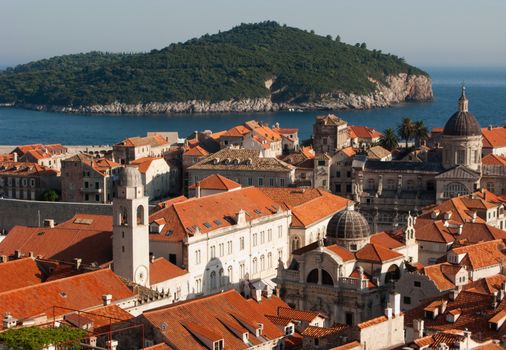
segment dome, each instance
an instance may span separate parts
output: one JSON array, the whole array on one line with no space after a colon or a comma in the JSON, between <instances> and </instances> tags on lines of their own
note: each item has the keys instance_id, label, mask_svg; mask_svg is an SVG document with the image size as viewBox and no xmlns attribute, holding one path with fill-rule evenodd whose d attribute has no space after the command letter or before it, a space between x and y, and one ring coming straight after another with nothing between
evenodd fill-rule
<instances>
[{"instance_id":1,"label":"dome","mask_svg":"<svg viewBox=\"0 0 506 350\"><path fill-rule=\"evenodd\" d=\"M120 185L126 187L137 187L142 186L142 180L141 175L137 167L131 166L127 166L122 169L122 171L120 175Z\"/></svg>"},{"instance_id":2,"label":"dome","mask_svg":"<svg viewBox=\"0 0 506 350\"><path fill-rule=\"evenodd\" d=\"M329 222L327 228L327 238L335 239L339 240L344 239L350 239L354 240L368 238L371 232L369 224L362 214L354 210L346 209L346 210L336 213Z\"/></svg>"},{"instance_id":3,"label":"dome","mask_svg":"<svg viewBox=\"0 0 506 350\"><path fill-rule=\"evenodd\" d=\"M469 112L463 111L458 111L452 115L445 125L443 132L444 135L457 136L481 136L481 128L479 123L473 114Z\"/></svg>"}]
</instances>

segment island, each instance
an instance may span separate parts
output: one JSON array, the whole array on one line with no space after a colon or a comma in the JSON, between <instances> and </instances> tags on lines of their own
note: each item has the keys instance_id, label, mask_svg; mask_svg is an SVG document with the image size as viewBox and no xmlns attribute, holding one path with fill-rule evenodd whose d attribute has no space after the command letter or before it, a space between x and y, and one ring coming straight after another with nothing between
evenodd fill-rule
<instances>
[{"instance_id":1,"label":"island","mask_svg":"<svg viewBox=\"0 0 506 350\"><path fill-rule=\"evenodd\" d=\"M313 32L282 25L272 21L239 25L229 30L188 40L183 43L174 43L162 49L143 53L115 53L93 52L59 56L23 64L0 72L0 105L51 111L85 113L166 113L189 112L261 112L283 110L316 110L363 109L388 106L409 101L429 101L433 98L431 78L427 73L406 63L404 59L378 50L369 50L365 43L352 45L341 42L339 35L320 36Z\"/></svg>"}]
</instances>

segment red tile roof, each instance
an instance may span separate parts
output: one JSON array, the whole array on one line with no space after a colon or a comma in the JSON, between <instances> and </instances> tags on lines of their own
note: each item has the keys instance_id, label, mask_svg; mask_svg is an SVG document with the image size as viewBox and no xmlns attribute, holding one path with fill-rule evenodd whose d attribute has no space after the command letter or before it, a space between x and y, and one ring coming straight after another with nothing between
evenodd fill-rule
<instances>
[{"instance_id":1,"label":"red tile roof","mask_svg":"<svg viewBox=\"0 0 506 350\"><path fill-rule=\"evenodd\" d=\"M384 262L402 257L403 255L377 244L369 243L363 247L355 253L356 260L360 260L378 262Z\"/></svg>"},{"instance_id":2,"label":"red tile roof","mask_svg":"<svg viewBox=\"0 0 506 350\"><path fill-rule=\"evenodd\" d=\"M235 225L237 214L241 209L247 213L246 218L247 221L272 215L279 209L279 205L267 196L259 189L253 187L249 187L233 191L220 193L198 198L192 198L185 201L170 204L169 206L156 212L150 216L150 222L161 218L165 219L166 224L160 234L151 234L149 239L159 240L181 241L188 235L192 236L196 233L197 227L201 233L206 233L221 228Z\"/></svg>"},{"instance_id":3,"label":"red tile roof","mask_svg":"<svg viewBox=\"0 0 506 350\"><path fill-rule=\"evenodd\" d=\"M473 270L498 265L502 265L506 257L505 245L503 240L495 240L491 241L488 241L466 246L454 248L450 251L458 255L465 254L465 257L461 264L470 266Z\"/></svg>"},{"instance_id":4,"label":"red tile roof","mask_svg":"<svg viewBox=\"0 0 506 350\"><path fill-rule=\"evenodd\" d=\"M104 306L88 311L90 312L81 313L81 315L89 319L93 322L93 327L95 332L104 332L109 330L111 325L126 321L132 320L134 316L128 312L124 310L117 305L112 304L110 305Z\"/></svg>"},{"instance_id":5,"label":"red tile roof","mask_svg":"<svg viewBox=\"0 0 506 350\"><path fill-rule=\"evenodd\" d=\"M83 263L90 263L95 262L100 265L112 260L112 218L109 216L78 214L71 219L53 228L43 227L42 228L21 226L15 226L0 244L0 255L13 255L16 250L20 250L23 253L33 252L35 256L40 256L44 258L68 261L73 261L75 257L83 259Z\"/></svg>"},{"instance_id":6,"label":"red tile roof","mask_svg":"<svg viewBox=\"0 0 506 350\"><path fill-rule=\"evenodd\" d=\"M440 264L437 264L426 266L421 270L421 273L427 276L431 280L433 281L437 288L441 291L447 291L455 288L455 284L443 273L442 268L443 265L451 265L448 263L444 263Z\"/></svg>"},{"instance_id":7,"label":"red tile roof","mask_svg":"<svg viewBox=\"0 0 506 350\"><path fill-rule=\"evenodd\" d=\"M358 329L362 329L370 327L384 322L388 320L386 316L383 315L357 324Z\"/></svg>"},{"instance_id":8,"label":"red tile roof","mask_svg":"<svg viewBox=\"0 0 506 350\"><path fill-rule=\"evenodd\" d=\"M321 313L314 311L305 311L289 308L281 307L279 308L278 309L278 316L292 319L293 320L304 321L311 322L318 317L324 317Z\"/></svg>"},{"instance_id":9,"label":"red tile roof","mask_svg":"<svg viewBox=\"0 0 506 350\"><path fill-rule=\"evenodd\" d=\"M401 242L386 232L379 232L370 236L370 241L371 243L379 245L389 249L395 249L400 248L404 246L404 243Z\"/></svg>"},{"instance_id":10,"label":"red tile roof","mask_svg":"<svg viewBox=\"0 0 506 350\"><path fill-rule=\"evenodd\" d=\"M154 260L150 265L150 284L156 284L162 282L184 275L188 273L188 271L184 270L173 264L164 258L161 257Z\"/></svg>"},{"instance_id":11,"label":"red tile roof","mask_svg":"<svg viewBox=\"0 0 506 350\"><path fill-rule=\"evenodd\" d=\"M348 129L353 136L360 138L367 138L374 139L378 138L382 136L382 133L379 132L374 129L370 128L366 126L356 126L350 125L349 124Z\"/></svg>"},{"instance_id":12,"label":"red tile roof","mask_svg":"<svg viewBox=\"0 0 506 350\"><path fill-rule=\"evenodd\" d=\"M191 156L204 157L210 154L203 148L200 146L198 145L194 147L189 149L182 154L185 156Z\"/></svg>"},{"instance_id":13,"label":"red tile roof","mask_svg":"<svg viewBox=\"0 0 506 350\"><path fill-rule=\"evenodd\" d=\"M168 345L164 343L160 343L152 346L142 348L144 349L142 350L172 350L172 348L168 346Z\"/></svg>"},{"instance_id":14,"label":"red tile roof","mask_svg":"<svg viewBox=\"0 0 506 350\"><path fill-rule=\"evenodd\" d=\"M40 165L36 163L26 162L2 161L0 163L0 175L32 176L56 176L57 172L47 167Z\"/></svg>"},{"instance_id":15,"label":"red tile roof","mask_svg":"<svg viewBox=\"0 0 506 350\"><path fill-rule=\"evenodd\" d=\"M275 201L284 208L292 210L292 218L291 227L307 227L313 224L331 216L340 211L345 209L351 201L347 199L319 189L272 188L262 187L260 190Z\"/></svg>"},{"instance_id":16,"label":"red tile roof","mask_svg":"<svg viewBox=\"0 0 506 350\"><path fill-rule=\"evenodd\" d=\"M6 262L0 264L0 282L0 293L11 290L42 283L42 274L33 258L23 258L21 259L13 260Z\"/></svg>"},{"instance_id":17,"label":"red tile roof","mask_svg":"<svg viewBox=\"0 0 506 350\"><path fill-rule=\"evenodd\" d=\"M169 145L169 141L168 143L161 135L148 135L150 136L140 137L136 137L128 138L117 144L118 146L133 147L137 147L150 145L152 147L156 147L164 145Z\"/></svg>"},{"instance_id":18,"label":"red tile roof","mask_svg":"<svg viewBox=\"0 0 506 350\"><path fill-rule=\"evenodd\" d=\"M506 165L506 156L499 155L493 154L489 154L482 158L482 164L489 165L499 165L503 166Z\"/></svg>"},{"instance_id":19,"label":"red tile roof","mask_svg":"<svg viewBox=\"0 0 506 350\"><path fill-rule=\"evenodd\" d=\"M303 330L301 334L306 337L320 338L323 337L330 335L339 333L349 328L349 326L344 324L337 324L339 325L335 325L332 327L321 327L309 326Z\"/></svg>"},{"instance_id":20,"label":"red tile roof","mask_svg":"<svg viewBox=\"0 0 506 350\"><path fill-rule=\"evenodd\" d=\"M144 158L139 158L134 160L129 163L137 166L140 173L146 173L150 167L153 161L159 160L163 160L163 158L157 157L142 157Z\"/></svg>"},{"instance_id":21,"label":"red tile roof","mask_svg":"<svg viewBox=\"0 0 506 350\"><path fill-rule=\"evenodd\" d=\"M334 347L328 350L348 350L357 349L355 348L361 349L361 345L360 342L356 341L354 341L340 346Z\"/></svg>"},{"instance_id":22,"label":"red tile roof","mask_svg":"<svg viewBox=\"0 0 506 350\"><path fill-rule=\"evenodd\" d=\"M134 295L126 286L117 275L108 269L103 269L53 281L34 285L0 293L0 314L4 314L9 311L14 318L21 319L25 319L44 314L48 317L59 316L69 313L69 311L61 308L67 308L81 310L102 305L103 301L101 297L105 294L111 294L113 302L134 297Z\"/></svg>"},{"instance_id":23,"label":"red tile roof","mask_svg":"<svg viewBox=\"0 0 506 350\"><path fill-rule=\"evenodd\" d=\"M239 294L234 289L224 292L171 305L160 309L144 312L143 317L169 341L174 347L182 349L208 349L192 335L192 331L198 333L205 330L209 337L223 339L227 349L245 349L251 347L243 342L242 337L237 336L230 328L246 330L245 324L255 328L259 323L263 324L262 336L268 339L274 339L283 337L283 332L265 316L259 313ZM255 346L265 341L248 330L249 339Z\"/></svg>"},{"instance_id":24,"label":"red tile roof","mask_svg":"<svg viewBox=\"0 0 506 350\"><path fill-rule=\"evenodd\" d=\"M225 177L219 174L214 174L205 178L198 183L201 189L216 190L230 190L242 187L240 184ZM189 188L195 188L198 186L194 184Z\"/></svg>"},{"instance_id":25,"label":"red tile roof","mask_svg":"<svg viewBox=\"0 0 506 350\"><path fill-rule=\"evenodd\" d=\"M336 244L333 245L325 246L325 249L329 250L334 253L338 255L344 262L355 260L355 255L346 249Z\"/></svg>"},{"instance_id":26,"label":"red tile roof","mask_svg":"<svg viewBox=\"0 0 506 350\"><path fill-rule=\"evenodd\" d=\"M482 132L483 148L493 148L506 147L506 127L497 127L495 128L482 128Z\"/></svg>"}]
</instances>

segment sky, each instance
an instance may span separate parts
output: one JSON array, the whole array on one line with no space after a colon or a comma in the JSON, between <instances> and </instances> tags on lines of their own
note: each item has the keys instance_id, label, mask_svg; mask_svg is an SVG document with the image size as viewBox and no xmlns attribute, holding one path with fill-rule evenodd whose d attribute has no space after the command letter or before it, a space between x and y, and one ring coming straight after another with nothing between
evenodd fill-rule
<instances>
[{"instance_id":1,"label":"sky","mask_svg":"<svg viewBox=\"0 0 506 350\"><path fill-rule=\"evenodd\" d=\"M226 30L241 23L275 20L279 23L314 31L322 35L340 35L342 40L347 43L366 42L369 49L379 49L405 58L410 63L421 67L440 66L506 66L506 1L502 0L328 0L153 0L1 0L0 5L0 66L8 66L54 56L96 50L114 52L139 52L164 47L173 42L183 41L203 34Z\"/></svg>"}]
</instances>

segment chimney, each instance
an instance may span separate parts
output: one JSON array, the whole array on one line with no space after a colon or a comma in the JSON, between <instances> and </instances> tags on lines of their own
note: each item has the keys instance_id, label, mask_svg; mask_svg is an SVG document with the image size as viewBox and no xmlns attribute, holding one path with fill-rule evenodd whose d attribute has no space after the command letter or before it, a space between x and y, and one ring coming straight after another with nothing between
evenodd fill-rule
<instances>
[{"instance_id":1,"label":"chimney","mask_svg":"<svg viewBox=\"0 0 506 350\"><path fill-rule=\"evenodd\" d=\"M8 257L5 255L0 255L0 263L3 263L8 261Z\"/></svg>"},{"instance_id":2,"label":"chimney","mask_svg":"<svg viewBox=\"0 0 506 350\"><path fill-rule=\"evenodd\" d=\"M388 305L385 309L385 315L387 318L388 319L392 319L392 308L389 306Z\"/></svg>"},{"instance_id":3,"label":"chimney","mask_svg":"<svg viewBox=\"0 0 506 350\"><path fill-rule=\"evenodd\" d=\"M22 254L20 250L15 250L14 254L16 259L18 259L22 257Z\"/></svg>"},{"instance_id":4,"label":"chimney","mask_svg":"<svg viewBox=\"0 0 506 350\"><path fill-rule=\"evenodd\" d=\"M18 156L17 152L14 152L13 155L13 160L14 162L18 162Z\"/></svg>"},{"instance_id":5,"label":"chimney","mask_svg":"<svg viewBox=\"0 0 506 350\"><path fill-rule=\"evenodd\" d=\"M424 320L422 319L416 319L414 320L413 321L413 326L415 333L415 339L420 338L424 336Z\"/></svg>"},{"instance_id":6,"label":"chimney","mask_svg":"<svg viewBox=\"0 0 506 350\"><path fill-rule=\"evenodd\" d=\"M78 270L80 269L82 263L82 259L80 258L74 258L75 265L75 269Z\"/></svg>"},{"instance_id":7,"label":"chimney","mask_svg":"<svg viewBox=\"0 0 506 350\"><path fill-rule=\"evenodd\" d=\"M401 300L400 296L401 297L400 293L391 293L389 299L390 299L389 302L390 305L393 310L393 314L395 317L399 316L401 312L400 308Z\"/></svg>"},{"instance_id":8,"label":"chimney","mask_svg":"<svg viewBox=\"0 0 506 350\"><path fill-rule=\"evenodd\" d=\"M28 257L33 258L34 258L34 254L33 251L29 251L28 253Z\"/></svg>"},{"instance_id":9,"label":"chimney","mask_svg":"<svg viewBox=\"0 0 506 350\"><path fill-rule=\"evenodd\" d=\"M105 306L110 305L112 300L112 295L110 294L104 294L102 297L104 307Z\"/></svg>"},{"instance_id":10,"label":"chimney","mask_svg":"<svg viewBox=\"0 0 506 350\"><path fill-rule=\"evenodd\" d=\"M491 130L493 129L492 125L488 125L488 128L486 129Z\"/></svg>"},{"instance_id":11,"label":"chimney","mask_svg":"<svg viewBox=\"0 0 506 350\"><path fill-rule=\"evenodd\" d=\"M444 220L450 220L452 215L452 212L450 211L448 211L444 213Z\"/></svg>"},{"instance_id":12,"label":"chimney","mask_svg":"<svg viewBox=\"0 0 506 350\"><path fill-rule=\"evenodd\" d=\"M241 209L237 214L237 225L245 225L246 223L246 215L245 211Z\"/></svg>"},{"instance_id":13,"label":"chimney","mask_svg":"<svg viewBox=\"0 0 506 350\"><path fill-rule=\"evenodd\" d=\"M54 228L55 224L55 223L54 219L45 219L44 222L44 227L53 228Z\"/></svg>"},{"instance_id":14,"label":"chimney","mask_svg":"<svg viewBox=\"0 0 506 350\"><path fill-rule=\"evenodd\" d=\"M196 197L199 198L201 197L201 190L200 183L197 183L196 186Z\"/></svg>"},{"instance_id":15,"label":"chimney","mask_svg":"<svg viewBox=\"0 0 506 350\"><path fill-rule=\"evenodd\" d=\"M96 347L97 345L97 337L95 336L91 336L88 338L88 342L90 346L91 347Z\"/></svg>"},{"instance_id":16,"label":"chimney","mask_svg":"<svg viewBox=\"0 0 506 350\"><path fill-rule=\"evenodd\" d=\"M150 254L150 262L153 263L155 259L155 255L154 254Z\"/></svg>"},{"instance_id":17,"label":"chimney","mask_svg":"<svg viewBox=\"0 0 506 350\"><path fill-rule=\"evenodd\" d=\"M262 293L261 289L259 289L255 288L253 292L253 296L252 294L253 299L257 301L257 302L261 302L262 298Z\"/></svg>"},{"instance_id":18,"label":"chimney","mask_svg":"<svg viewBox=\"0 0 506 350\"><path fill-rule=\"evenodd\" d=\"M463 228L463 224L460 224L457 229L457 235L460 235L458 236L462 235Z\"/></svg>"},{"instance_id":19,"label":"chimney","mask_svg":"<svg viewBox=\"0 0 506 350\"><path fill-rule=\"evenodd\" d=\"M473 211L472 216L471 222L474 223L476 222L477 216L477 212L475 211Z\"/></svg>"},{"instance_id":20,"label":"chimney","mask_svg":"<svg viewBox=\"0 0 506 350\"><path fill-rule=\"evenodd\" d=\"M106 346L108 350L116 350L118 346L118 341L116 340L108 340L110 341L106 341Z\"/></svg>"},{"instance_id":21,"label":"chimney","mask_svg":"<svg viewBox=\"0 0 506 350\"><path fill-rule=\"evenodd\" d=\"M8 312L7 311L4 315L3 322L3 328L5 329L9 329L15 327L17 324L17 319L16 319Z\"/></svg>"}]
</instances>

